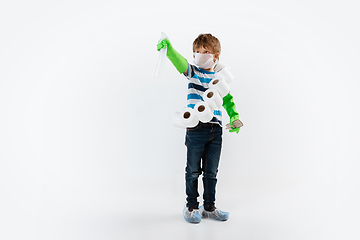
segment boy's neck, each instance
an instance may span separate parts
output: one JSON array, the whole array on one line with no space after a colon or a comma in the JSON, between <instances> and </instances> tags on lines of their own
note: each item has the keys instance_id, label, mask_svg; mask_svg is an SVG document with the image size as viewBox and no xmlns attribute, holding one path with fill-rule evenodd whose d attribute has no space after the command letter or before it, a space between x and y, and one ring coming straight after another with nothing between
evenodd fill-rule
<instances>
[{"instance_id":1,"label":"boy's neck","mask_svg":"<svg viewBox=\"0 0 360 240\"><path fill-rule=\"evenodd\" d=\"M207 69L200 68L200 69L211 72L214 72L214 70L212 66L211 68Z\"/></svg>"}]
</instances>

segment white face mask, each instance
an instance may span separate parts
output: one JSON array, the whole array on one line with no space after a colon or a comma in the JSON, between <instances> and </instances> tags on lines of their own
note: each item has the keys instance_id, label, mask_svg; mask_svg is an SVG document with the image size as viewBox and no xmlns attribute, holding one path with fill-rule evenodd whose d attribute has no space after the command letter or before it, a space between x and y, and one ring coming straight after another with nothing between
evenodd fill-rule
<instances>
[{"instance_id":1,"label":"white face mask","mask_svg":"<svg viewBox=\"0 0 360 240\"><path fill-rule=\"evenodd\" d=\"M201 68L206 69L208 69L212 68L215 64L214 59L213 61L214 54L209 54L193 53L194 59L195 64Z\"/></svg>"}]
</instances>

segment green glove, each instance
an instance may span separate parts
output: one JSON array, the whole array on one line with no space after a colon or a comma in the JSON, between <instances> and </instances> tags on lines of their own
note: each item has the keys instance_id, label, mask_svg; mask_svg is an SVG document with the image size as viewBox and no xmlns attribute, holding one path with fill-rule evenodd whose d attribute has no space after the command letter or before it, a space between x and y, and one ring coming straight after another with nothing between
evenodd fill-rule
<instances>
[{"instance_id":1,"label":"green glove","mask_svg":"<svg viewBox=\"0 0 360 240\"><path fill-rule=\"evenodd\" d=\"M239 128L235 128L231 127L231 130L228 131L231 133L236 132L238 134L240 130L240 126Z\"/></svg>"},{"instance_id":2,"label":"green glove","mask_svg":"<svg viewBox=\"0 0 360 240\"><path fill-rule=\"evenodd\" d=\"M224 97L223 98L223 106L227 112L230 118L230 122L229 127L232 129L228 132L234 132L238 133L240 129L240 128L243 124L242 123L239 119L239 115L237 111L236 112L235 104L233 101L233 96L229 93ZM234 129L233 124L236 120L235 128Z\"/></svg>"},{"instance_id":3,"label":"green glove","mask_svg":"<svg viewBox=\"0 0 360 240\"><path fill-rule=\"evenodd\" d=\"M243 125L243 123L238 119L239 120L235 120L233 124L233 126L229 126L231 125L229 124L226 125L226 129L228 129L230 133L234 132L239 133L240 129Z\"/></svg>"},{"instance_id":4,"label":"green glove","mask_svg":"<svg viewBox=\"0 0 360 240\"><path fill-rule=\"evenodd\" d=\"M160 49L165 48L167 48L167 56L179 72L180 73L182 74L183 73L187 70L188 66L188 61L173 48L169 40L167 39L163 39L157 46L157 50L160 51Z\"/></svg>"}]
</instances>

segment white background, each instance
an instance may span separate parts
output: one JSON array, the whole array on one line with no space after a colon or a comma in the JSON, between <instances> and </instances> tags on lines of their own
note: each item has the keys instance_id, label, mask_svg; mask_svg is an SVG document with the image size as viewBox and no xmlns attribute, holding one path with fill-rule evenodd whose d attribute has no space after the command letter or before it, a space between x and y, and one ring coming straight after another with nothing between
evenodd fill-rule
<instances>
[{"instance_id":1,"label":"white background","mask_svg":"<svg viewBox=\"0 0 360 240\"><path fill-rule=\"evenodd\" d=\"M0 238L5 240L20 239L245 239L359 239L355 229L359 227L359 120L359 85L360 43L358 6L355 1L280 1L95 1L3 1L0 6ZM186 223L181 214L185 200L184 187L184 174L186 151L184 144L184 130L171 126L173 114L185 106L187 83L166 58L161 79L152 77L158 55L155 47L162 31L166 33L177 51L191 61L192 43L199 33L213 33L222 43L221 61L231 66L235 78L230 87L244 126L238 135L224 132L222 157L218 176L217 207L231 213L229 221L222 223L206 220L197 226Z\"/></svg>"}]
</instances>

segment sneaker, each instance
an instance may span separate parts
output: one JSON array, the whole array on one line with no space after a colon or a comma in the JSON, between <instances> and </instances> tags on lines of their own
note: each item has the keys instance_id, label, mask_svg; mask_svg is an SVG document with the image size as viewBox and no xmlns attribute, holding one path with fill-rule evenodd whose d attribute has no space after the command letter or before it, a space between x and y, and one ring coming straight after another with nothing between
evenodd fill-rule
<instances>
[{"instance_id":1,"label":"sneaker","mask_svg":"<svg viewBox=\"0 0 360 240\"><path fill-rule=\"evenodd\" d=\"M202 218L208 218L220 221L224 221L228 220L229 216L229 212L225 212L218 209L214 206L211 207L210 211L206 211L202 205L200 208L200 211Z\"/></svg>"},{"instance_id":2,"label":"sneaker","mask_svg":"<svg viewBox=\"0 0 360 240\"><path fill-rule=\"evenodd\" d=\"M189 207L189 208L185 206L183 210L183 215L185 220L190 223L200 223L201 221L201 216L200 211L198 207Z\"/></svg>"}]
</instances>

